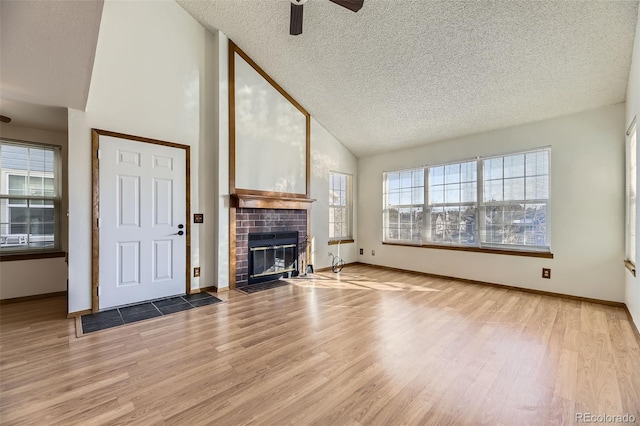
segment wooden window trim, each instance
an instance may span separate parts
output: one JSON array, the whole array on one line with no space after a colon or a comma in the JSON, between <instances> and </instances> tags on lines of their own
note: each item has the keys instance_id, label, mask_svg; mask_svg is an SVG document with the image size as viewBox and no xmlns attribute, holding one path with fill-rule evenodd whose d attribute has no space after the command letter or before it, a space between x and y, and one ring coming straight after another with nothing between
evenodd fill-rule
<instances>
[{"instance_id":1,"label":"wooden window trim","mask_svg":"<svg viewBox=\"0 0 640 426\"><path fill-rule=\"evenodd\" d=\"M31 252L9 253L4 253L0 254L0 262L10 261L29 260L51 258L57 258L66 256L66 252L60 251L49 251L47 252Z\"/></svg>"},{"instance_id":2,"label":"wooden window trim","mask_svg":"<svg viewBox=\"0 0 640 426\"><path fill-rule=\"evenodd\" d=\"M274 196L294 198L296 197L310 199L311 187L311 117L308 111L304 108L290 95L254 61L229 38L228 45L228 71L229 85L228 96L229 114L228 118L229 122L229 188L230 194L234 194L243 192L254 195L262 195L267 197ZM235 54L237 54L261 76L265 80L300 112L305 118L305 144L306 148L305 161L305 175L306 183L305 188L306 194L292 193L279 193L271 191L254 190L245 188L237 188L236 183L236 122L235 115L236 111L235 104Z\"/></svg>"},{"instance_id":3,"label":"wooden window trim","mask_svg":"<svg viewBox=\"0 0 640 426\"><path fill-rule=\"evenodd\" d=\"M344 244L353 243L356 241L353 239L337 239L335 240L330 240L328 241L328 245L333 245Z\"/></svg>"},{"instance_id":4,"label":"wooden window trim","mask_svg":"<svg viewBox=\"0 0 640 426\"><path fill-rule=\"evenodd\" d=\"M628 260L625 260L624 262L625 268L629 270L634 277L636 277L636 268L634 263Z\"/></svg>"},{"instance_id":5,"label":"wooden window trim","mask_svg":"<svg viewBox=\"0 0 640 426\"><path fill-rule=\"evenodd\" d=\"M329 244L336 244L349 242L353 242L353 179L353 175L349 173L334 171L329 171L329 188L330 192L335 189L331 182L334 175L344 179L346 188L345 191L345 204L335 204L334 205L330 195L329 200L329 213L334 209L341 209L345 211L346 215L346 222L342 222L347 228L347 232L342 232L341 235L330 238ZM333 226L336 222L329 222L329 227L331 232Z\"/></svg>"},{"instance_id":6,"label":"wooden window trim","mask_svg":"<svg viewBox=\"0 0 640 426\"><path fill-rule=\"evenodd\" d=\"M400 246L421 248L434 249L439 249L457 251L476 252L490 254L508 255L530 257L553 259L554 257L553 253L549 252L530 251L518 250L511 250L475 247L448 246L444 245L425 244L421 245L415 244L395 243L389 242L382 242L383 245Z\"/></svg>"},{"instance_id":7,"label":"wooden window trim","mask_svg":"<svg viewBox=\"0 0 640 426\"><path fill-rule=\"evenodd\" d=\"M65 257L67 253L61 250L61 244L62 232L61 228L62 200L63 199L61 186L63 185L62 178L62 146L57 144L46 143L29 140L25 140L2 137L0 139L10 144L51 150L55 152L54 165L55 170L53 179L56 186L56 196L32 196L26 195L22 196L3 194L1 198L8 200L15 199L19 199L51 201L54 203L53 208L56 219L54 225L54 246L44 249L22 249L14 251L5 249L4 251L0 249L0 262L8 261L37 259L61 257Z\"/></svg>"},{"instance_id":8,"label":"wooden window trim","mask_svg":"<svg viewBox=\"0 0 640 426\"><path fill-rule=\"evenodd\" d=\"M388 212L393 208L422 208L423 217L422 222L423 229L428 232L431 228L431 218L435 208L440 208L464 206L475 207L475 240L480 242L483 238L483 230L488 229L482 210L493 207L507 206L513 204L546 204L547 217L551 202L551 198L527 198L516 200L484 201L485 190L484 183L484 162L493 159L502 159L502 176L499 180L504 184L505 179L504 174L504 159L511 156L534 154L546 152L548 157L548 170L546 174L528 175L526 169L522 178L548 176L549 181L551 176L551 148L547 146L529 150L490 156L478 157L474 159L460 160L448 163L438 164L427 164L416 167L383 172L383 243L412 246L421 246L421 244L413 242L413 238L388 238L390 228L388 218ZM465 163L475 163L477 168L476 183L477 197L475 202L431 202L429 192L432 188L430 177L431 171L435 168L452 165L457 166ZM388 189L390 173L413 172L418 170L424 170L424 192L425 197L422 204L390 204L387 196L392 192ZM551 230L548 225L545 230L546 236L546 244L512 244L513 249L495 248L478 246L471 248L460 246L449 246L442 242L436 242L430 235L426 238L430 241L424 247L430 248L487 252L499 254L510 254L537 257L553 258L553 255L546 251L542 252L532 249L536 247L548 250ZM411 191L420 187L411 182ZM474 181L460 181L459 184L466 183L473 183ZM491 242L485 242L486 246L491 246ZM413 221L410 228L413 230ZM495 243L499 247L503 245Z\"/></svg>"}]
</instances>

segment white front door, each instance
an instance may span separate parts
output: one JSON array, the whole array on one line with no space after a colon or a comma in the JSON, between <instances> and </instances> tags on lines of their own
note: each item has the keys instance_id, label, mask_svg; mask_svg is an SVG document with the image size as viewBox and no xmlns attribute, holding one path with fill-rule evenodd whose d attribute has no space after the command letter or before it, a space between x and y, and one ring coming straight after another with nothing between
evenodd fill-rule
<instances>
[{"instance_id":1,"label":"white front door","mask_svg":"<svg viewBox=\"0 0 640 426\"><path fill-rule=\"evenodd\" d=\"M183 149L135 141L109 136L100 136L99 177L99 230L100 234L99 255L99 308L102 309L185 293L186 265L186 155Z\"/></svg>"}]
</instances>

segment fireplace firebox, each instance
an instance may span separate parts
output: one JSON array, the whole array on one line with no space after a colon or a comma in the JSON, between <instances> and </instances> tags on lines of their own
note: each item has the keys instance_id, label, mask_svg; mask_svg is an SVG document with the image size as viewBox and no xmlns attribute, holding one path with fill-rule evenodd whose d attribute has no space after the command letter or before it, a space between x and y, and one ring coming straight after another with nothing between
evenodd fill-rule
<instances>
[{"instance_id":1,"label":"fireplace firebox","mask_svg":"<svg viewBox=\"0 0 640 426\"><path fill-rule=\"evenodd\" d=\"M248 238L248 247L249 251L248 262L248 285L256 283L275 280L284 277L296 276L298 272L298 231L285 231L281 232L249 233Z\"/></svg>"}]
</instances>

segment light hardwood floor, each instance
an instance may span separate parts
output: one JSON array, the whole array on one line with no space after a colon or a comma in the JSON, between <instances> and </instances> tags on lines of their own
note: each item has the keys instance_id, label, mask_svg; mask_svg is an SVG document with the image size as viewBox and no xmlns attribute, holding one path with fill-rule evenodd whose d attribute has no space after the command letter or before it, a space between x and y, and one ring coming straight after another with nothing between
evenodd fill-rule
<instances>
[{"instance_id":1,"label":"light hardwood floor","mask_svg":"<svg viewBox=\"0 0 640 426\"><path fill-rule=\"evenodd\" d=\"M312 424L337 425L452 424L573 424L577 412L606 415L629 414L640 420L640 348L624 309L620 308L360 266L346 267L340 275L321 272L315 280L298 280L292 285L246 296L236 291L222 294L226 302L76 338L75 321L66 318L64 297L10 304L0 307L0 422L7 425L100 424L171 425Z\"/></svg>"}]
</instances>

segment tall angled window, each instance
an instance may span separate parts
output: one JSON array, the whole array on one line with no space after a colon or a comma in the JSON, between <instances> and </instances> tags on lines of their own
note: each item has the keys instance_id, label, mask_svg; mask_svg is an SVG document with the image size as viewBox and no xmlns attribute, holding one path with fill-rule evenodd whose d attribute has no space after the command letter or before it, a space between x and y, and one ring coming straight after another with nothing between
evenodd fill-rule
<instances>
[{"instance_id":1,"label":"tall angled window","mask_svg":"<svg viewBox=\"0 0 640 426\"><path fill-rule=\"evenodd\" d=\"M57 147L12 141L0 140L0 252L4 254L16 252L47 251L59 249L60 245L59 227L60 217L60 174L59 169L60 153Z\"/></svg>"},{"instance_id":2,"label":"tall angled window","mask_svg":"<svg viewBox=\"0 0 640 426\"><path fill-rule=\"evenodd\" d=\"M384 240L389 242L398 241L409 242L419 244L423 241L425 180L424 168L419 168L392 172L384 173L384 230Z\"/></svg>"},{"instance_id":3,"label":"tall angled window","mask_svg":"<svg viewBox=\"0 0 640 426\"><path fill-rule=\"evenodd\" d=\"M353 239L352 226L352 179L351 175L342 173L332 172L329 177L329 237L330 241L350 240Z\"/></svg>"},{"instance_id":4,"label":"tall angled window","mask_svg":"<svg viewBox=\"0 0 640 426\"><path fill-rule=\"evenodd\" d=\"M477 166L476 161L428 167L428 205L429 211L428 220L429 242L439 244L466 245L476 245L476 234Z\"/></svg>"},{"instance_id":5,"label":"tall angled window","mask_svg":"<svg viewBox=\"0 0 640 426\"><path fill-rule=\"evenodd\" d=\"M549 207L549 149L511 155L487 158L482 161L483 177L483 195L480 218L480 241L482 246L497 246L501 248L521 248L548 251L549 245L549 229L548 225Z\"/></svg>"},{"instance_id":6,"label":"tall angled window","mask_svg":"<svg viewBox=\"0 0 640 426\"><path fill-rule=\"evenodd\" d=\"M637 183L637 151L636 144L637 140L636 123L635 118L627 132L626 163L626 247L625 260L635 266L636 262L636 229Z\"/></svg>"}]
</instances>

